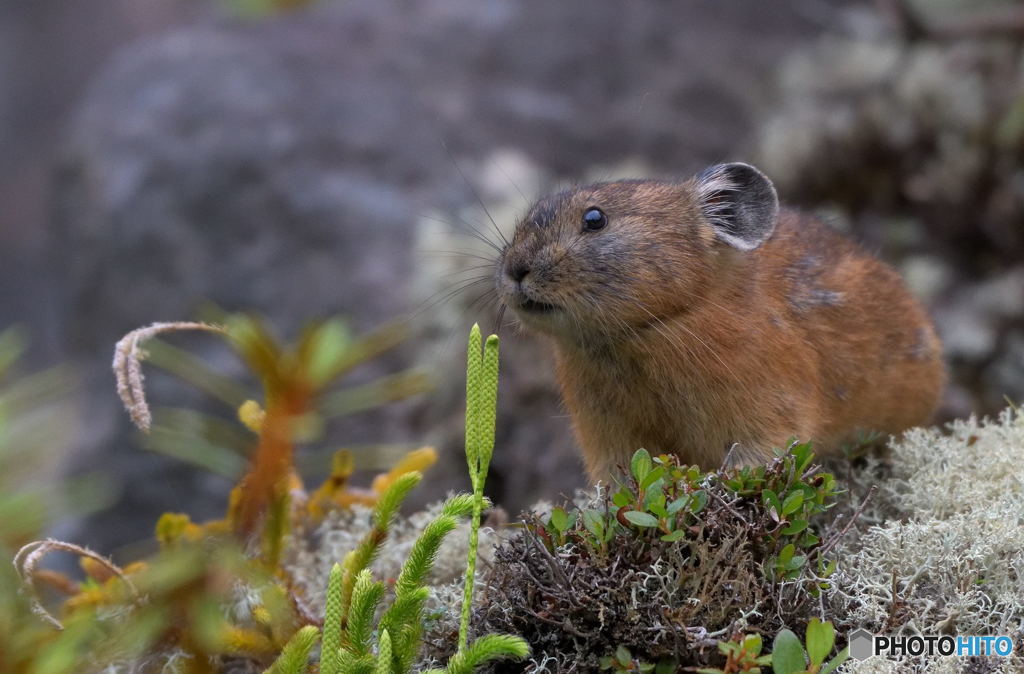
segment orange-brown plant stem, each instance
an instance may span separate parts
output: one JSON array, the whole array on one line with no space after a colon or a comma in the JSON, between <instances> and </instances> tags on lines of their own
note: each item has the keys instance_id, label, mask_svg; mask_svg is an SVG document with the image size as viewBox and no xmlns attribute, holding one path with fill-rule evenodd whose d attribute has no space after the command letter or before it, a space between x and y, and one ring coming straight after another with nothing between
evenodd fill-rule
<instances>
[{"instance_id":1,"label":"orange-brown plant stem","mask_svg":"<svg viewBox=\"0 0 1024 674\"><path fill-rule=\"evenodd\" d=\"M267 408L258 443L249 473L242 480L234 530L245 541L249 541L256 533L261 520L273 503L288 496L288 483L293 467L294 444L292 438L294 421L309 410L310 396L306 386L290 386L284 395L274 396L268 395Z\"/></svg>"}]
</instances>

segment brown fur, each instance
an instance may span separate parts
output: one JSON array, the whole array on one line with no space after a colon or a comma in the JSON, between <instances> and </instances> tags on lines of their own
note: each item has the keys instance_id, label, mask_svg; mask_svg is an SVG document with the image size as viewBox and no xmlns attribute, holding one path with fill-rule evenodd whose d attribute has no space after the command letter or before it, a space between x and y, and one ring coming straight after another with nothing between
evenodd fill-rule
<instances>
[{"instance_id":1,"label":"brown fur","mask_svg":"<svg viewBox=\"0 0 1024 674\"><path fill-rule=\"evenodd\" d=\"M755 249L743 252L720 241L701 204L701 182L691 182L623 181L583 187L540 200L521 221L498 266L496 280L500 294L525 326L551 337L558 362L558 378L592 479L605 479L638 448L671 454L710 470L727 460L745 464L763 460L792 437L813 441L819 452L833 451L863 431L896 433L929 420L945 382L939 341L926 314L896 272L814 218L782 210L771 238ZM582 213L596 205L608 215L608 226L591 233L581 228ZM524 300L557 306L543 312L524 307ZM512 268L529 269L520 286L514 282Z\"/></svg>"}]
</instances>

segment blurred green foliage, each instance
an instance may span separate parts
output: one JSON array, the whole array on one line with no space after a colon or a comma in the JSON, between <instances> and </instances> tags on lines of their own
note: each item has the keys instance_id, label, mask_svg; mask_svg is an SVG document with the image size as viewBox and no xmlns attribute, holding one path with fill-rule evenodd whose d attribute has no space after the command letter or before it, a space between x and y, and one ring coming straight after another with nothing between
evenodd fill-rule
<instances>
[{"instance_id":1,"label":"blurred green foliage","mask_svg":"<svg viewBox=\"0 0 1024 674\"><path fill-rule=\"evenodd\" d=\"M315 672L396 674L410 672L421 652L427 577L445 537L455 529L460 518L472 515L478 527L486 462L475 454L474 493L451 497L416 540L396 582L390 607L379 612L389 588L371 578L369 567L388 534L402 502L436 458L432 448L412 452L356 496L348 480L354 465L351 454L337 452L331 477L311 495L307 493L293 466L295 442L309 437L308 417L323 413L319 401L340 399L329 387L354 367L398 344L402 333L391 327L362 339L352 338L338 321L310 325L292 349L281 346L258 320L236 314L223 327L196 323L157 324L132 332L117 344L114 364L119 393L133 419L145 430L150 419L142 378L143 344L159 333L197 329L221 335L263 384L262 403L244 396L240 388L172 349L162 351L165 364L238 408L239 422L251 432L252 449L238 459L249 467L233 490L224 519L198 524L182 513L164 513L154 529L160 552L122 567L83 546L48 539L23 544L41 531L58 488L34 489L28 481L6 484L8 477L20 475L27 431L13 419L32 419L30 427L55 428L47 402L61 380L51 372L18 381L0 392L0 466L5 489L0 494L0 513L10 514L0 530L0 549L15 560L0 573L0 672L35 674L126 669L184 674L220 672L230 665L287 674L310 671L313 648L321 638L320 617L310 613L302 592L281 562L286 535L297 527L312 528L327 510L359 503L374 506L374 526L331 575L323 632L323 661ZM485 635L454 654L445 672L468 674L483 662L500 657L525 655L528 649L518 637ZM483 392L467 410L467 428L489 429L489 440L475 436L466 448L493 447L497 344L494 336L487 344L493 372L486 387L469 385L470 395ZM373 395L345 394L345 403L326 406L341 414L407 394L407 388L371 382L360 389ZM77 556L83 579L43 566L52 552ZM0 335L0 363L5 369L16 360L24 342L13 332ZM480 334L474 330L479 362Z\"/></svg>"},{"instance_id":2,"label":"blurred green foliage","mask_svg":"<svg viewBox=\"0 0 1024 674\"><path fill-rule=\"evenodd\" d=\"M220 373L188 351L157 337L145 341L145 361L189 383L219 404L230 417L183 408L155 408L152 429L141 438L144 448L171 456L235 481L244 473L256 448L254 431L236 423L234 418L247 401L260 400L260 412L270 396L292 396L302 409L291 413L294 441L310 445L322 440L329 423L428 391L432 381L421 369L409 369L353 386L339 387L338 383L360 365L397 347L406 337L406 328L398 323L385 326L365 336L355 337L343 319L335 318L308 324L292 347L280 341L260 319L251 316L216 314L217 323L225 326L227 341L263 386L263 393ZM381 469L393 464L411 448L376 445L352 449L356 468ZM298 463L319 471L329 467L329 462L314 452Z\"/></svg>"},{"instance_id":3,"label":"blurred green foliage","mask_svg":"<svg viewBox=\"0 0 1024 674\"><path fill-rule=\"evenodd\" d=\"M103 507L108 503L107 489L102 479L94 474L71 480L58 479L65 456L62 451L70 444L75 426L75 411L68 399L76 383L73 371L64 367L51 368L29 374L21 373L18 366L28 345L27 335L17 327L0 332L0 556L10 559L18 548L41 534L45 527L61 516L69 513L84 514ZM20 589L21 583L13 565L0 563L0 672L51 671L31 667L40 654L40 645L49 643L56 636L51 627L33 615L31 601Z\"/></svg>"},{"instance_id":4,"label":"blurred green foliage","mask_svg":"<svg viewBox=\"0 0 1024 674\"><path fill-rule=\"evenodd\" d=\"M422 477L417 471L401 475L382 493L373 512L373 527L355 550L349 552L343 563L332 566L327 593L319 674L409 674L423 646L424 605L429 595L425 582L445 537L455 529L460 517L472 516L459 647L444 669L429 670L428 674L471 674L480 666L492 660L509 657L522 658L530 651L523 638L489 633L468 644L467 630L474 585L479 522L484 504L483 487L494 443L498 365L498 338L492 334L484 347L479 327L474 325L469 338L467 372L466 454L475 493L451 496L443 505L439 516L426 525L413 545L394 585L394 596L388 609L380 610L387 590L383 582L373 580L369 567L386 538L401 502ZM285 653L274 667L286 674L302 674L307 671L303 663L285 670Z\"/></svg>"}]
</instances>

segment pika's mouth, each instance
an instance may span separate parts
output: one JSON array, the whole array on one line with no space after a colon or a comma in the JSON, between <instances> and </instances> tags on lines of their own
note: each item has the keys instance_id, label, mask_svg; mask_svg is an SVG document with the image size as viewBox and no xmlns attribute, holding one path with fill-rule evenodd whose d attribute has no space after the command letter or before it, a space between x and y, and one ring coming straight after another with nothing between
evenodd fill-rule
<instances>
[{"instance_id":1,"label":"pika's mouth","mask_svg":"<svg viewBox=\"0 0 1024 674\"><path fill-rule=\"evenodd\" d=\"M525 297L519 304L520 309L528 313L540 314L549 313L558 310L558 306L551 304L536 301Z\"/></svg>"}]
</instances>

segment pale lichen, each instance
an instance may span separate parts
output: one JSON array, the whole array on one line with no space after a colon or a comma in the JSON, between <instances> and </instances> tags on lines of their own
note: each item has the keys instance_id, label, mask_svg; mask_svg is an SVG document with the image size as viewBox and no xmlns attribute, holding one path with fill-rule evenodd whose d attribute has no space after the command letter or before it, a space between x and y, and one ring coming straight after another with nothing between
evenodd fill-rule
<instances>
[{"instance_id":1,"label":"pale lichen","mask_svg":"<svg viewBox=\"0 0 1024 674\"><path fill-rule=\"evenodd\" d=\"M937 429L915 429L891 445L890 476L878 482L878 501L872 514L876 522L845 538L836 550L840 563L829 599L830 611L852 629L859 626L883 634L924 634L1009 635L1020 646L1024 641L1024 477L1024 414L1008 408L995 420L970 419L951 423L946 434ZM898 659L899 671L945 672L951 664L943 658L924 660ZM853 476L852 491L864 491L878 462ZM857 672L887 671L877 658L850 667ZM997 665L1018 672L1024 665L1024 658L1020 655Z\"/></svg>"}]
</instances>

